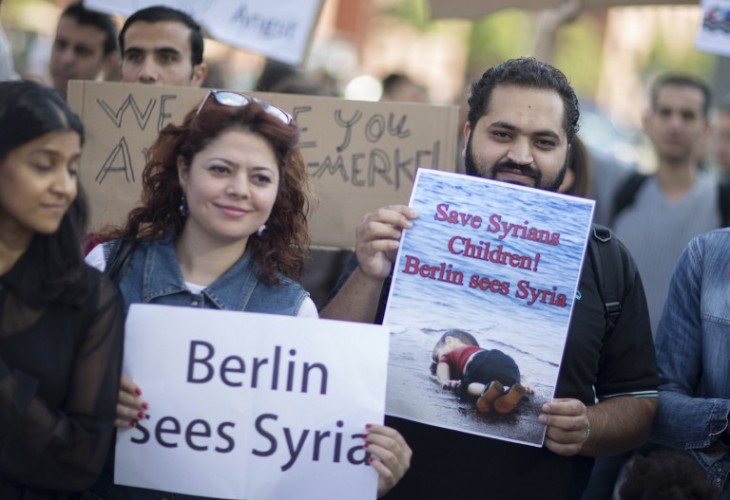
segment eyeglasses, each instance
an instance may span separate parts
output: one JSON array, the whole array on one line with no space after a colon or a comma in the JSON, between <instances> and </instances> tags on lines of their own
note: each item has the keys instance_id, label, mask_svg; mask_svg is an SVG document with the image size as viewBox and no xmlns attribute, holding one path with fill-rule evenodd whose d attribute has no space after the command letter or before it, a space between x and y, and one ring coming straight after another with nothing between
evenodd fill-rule
<instances>
[{"instance_id":1,"label":"eyeglasses","mask_svg":"<svg viewBox=\"0 0 730 500\"><path fill-rule=\"evenodd\" d=\"M234 92L222 90L211 90L205 96L197 110L195 116L199 115L201 110L212 96L216 103L223 106L236 107L242 107L254 102L261 106L265 112L287 125L293 123L293 118L290 114L270 103L254 97Z\"/></svg>"}]
</instances>

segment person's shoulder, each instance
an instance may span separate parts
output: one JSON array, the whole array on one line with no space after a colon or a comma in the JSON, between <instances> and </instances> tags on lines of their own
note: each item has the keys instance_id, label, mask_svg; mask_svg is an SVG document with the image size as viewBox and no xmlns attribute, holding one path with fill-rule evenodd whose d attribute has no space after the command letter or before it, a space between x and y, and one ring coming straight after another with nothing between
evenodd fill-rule
<instances>
[{"instance_id":1,"label":"person's shoulder","mask_svg":"<svg viewBox=\"0 0 730 500\"><path fill-rule=\"evenodd\" d=\"M699 251L703 253L712 252L725 254L726 253L730 253L730 227L725 227L697 235L692 239L688 245L688 249Z\"/></svg>"}]
</instances>

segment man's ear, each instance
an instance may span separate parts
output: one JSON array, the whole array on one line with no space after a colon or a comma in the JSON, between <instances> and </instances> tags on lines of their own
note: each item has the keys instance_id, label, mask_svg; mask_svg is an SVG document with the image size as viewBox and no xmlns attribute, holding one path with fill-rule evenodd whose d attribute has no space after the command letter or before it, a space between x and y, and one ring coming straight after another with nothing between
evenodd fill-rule
<instances>
[{"instance_id":1,"label":"man's ear","mask_svg":"<svg viewBox=\"0 0 730 500\"><path fill-rule=\"evenodd\" d=\"M121 60L118 51L115 50L104 57L102 69L103 77L105 81L119 81L121 78Z\"/></svg>"},{"instance_id":2,"label":"man's ear","mask_svg":"<svg viewBox=\"0 0 730 500\"><path fill-rule=\"evenodd\" d=\"M191 83L193 87L201 87L206 77L208 72L208 68L207 63L203 62L193 67L193 71L191 79Z\"/></svg>"},{"instance_id":3,"label":"man's ear","mask_svg":"<svg viewBox=\"0 0 730 500\"><path fill-rule=\"evenodd\" d=\"M463 134L463 146L461 154L462 154L462 158L466 158L466 152L467 146L469 142L471 131L471 127L469 122L468 121L464 123Z\"/></svg>"}]
</instances>

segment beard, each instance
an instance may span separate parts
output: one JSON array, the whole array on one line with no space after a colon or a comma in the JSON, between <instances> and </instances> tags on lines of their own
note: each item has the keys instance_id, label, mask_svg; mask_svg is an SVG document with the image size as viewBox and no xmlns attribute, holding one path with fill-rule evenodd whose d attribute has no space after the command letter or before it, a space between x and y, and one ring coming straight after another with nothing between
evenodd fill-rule
<instances>
[{"instance_id":1,"label":"beard","mask_svg":"<svg viewBox=\"0 0 730 500\"><path fill-rule=\"evenodd\" d=\"M543 181L542 173L533 165L524 165L518 164L510 160L505 160L490 166L479 164L474 159L472 148L472 139L473 135L470 135L466 148L464 162L467 175L496 180L499 173L505 171L518 171L523 175L530 177L534 180L534 186L527 186L550 191L556 192L562 183L566 172L569 159L569 155L566 155L566 159L563 166L554 179ZM518 185L525 185L519 182L503 181Z\"/></svg>"}]
</instances>

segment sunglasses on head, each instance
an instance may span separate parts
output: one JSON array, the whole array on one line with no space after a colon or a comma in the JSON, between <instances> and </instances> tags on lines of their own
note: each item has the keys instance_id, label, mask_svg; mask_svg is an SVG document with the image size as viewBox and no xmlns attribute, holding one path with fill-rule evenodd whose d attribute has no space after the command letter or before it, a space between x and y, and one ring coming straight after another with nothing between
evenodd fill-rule
<instances>
[{"instance_id":1,"label":"sunglasses on head","mask_svg":"<svg viewBox=\"0 0 730 500\"><path fill-rule=\"evenodd\" d=\"M202 101L196 112L197 116L212 96L216 103L223 106L236 107L242 107L254 102L261 106L265 112L287 125L293 123L293 118L290 114L270 103L254 97L243 94L230 91L220 90L211 90L206 95Z\"/></svg>"}]
</instances>

